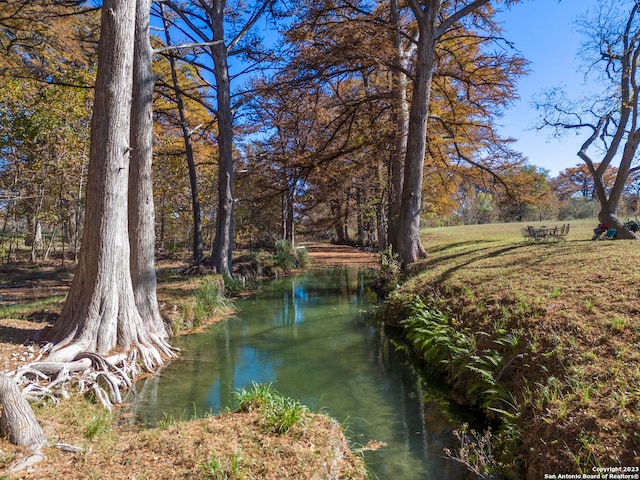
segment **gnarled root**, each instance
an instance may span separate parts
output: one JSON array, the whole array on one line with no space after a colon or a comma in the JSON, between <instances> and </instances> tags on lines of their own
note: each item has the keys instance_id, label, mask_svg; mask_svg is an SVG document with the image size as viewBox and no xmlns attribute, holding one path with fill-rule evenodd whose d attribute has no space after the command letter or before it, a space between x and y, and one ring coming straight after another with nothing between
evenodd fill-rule
<instances>
[{"instance_id":1,"label":"gnarled root","mask_svg":"<svg viewBox=\"0 0 640 480\"><path fill-rule=\"evenodd\" d=\"M78 345L71 345L55 351L53 362L45 359L29 364L18 367L11 375L22 390L22 394L29 400L36 401L46 398L57 401L58 397L69 397L67 389L70 383L76 382L80 393L90 392L106 408L111 409L114 404L122 403L121 389L131 389L135 377L139 374L139 363L146 371L153 372L164 364L164 357L173 358L177 356L176 351L165 342L160 342L158 347L139 344L127 354L121 354L105 357L96 353L83 351L78 352Z\"/></svg>"}]
</instances>

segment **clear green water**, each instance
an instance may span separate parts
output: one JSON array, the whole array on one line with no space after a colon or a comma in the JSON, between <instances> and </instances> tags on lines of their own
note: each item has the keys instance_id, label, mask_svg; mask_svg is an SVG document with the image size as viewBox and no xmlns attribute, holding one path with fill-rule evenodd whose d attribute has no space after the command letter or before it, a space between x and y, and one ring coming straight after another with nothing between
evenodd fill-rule
<instances>
[{"instance_id":1,"label":"clear green water","mask_svg":"<svg viewBox=\"0 0 640 480\"><path fill-rule=\"evenodd\" d=\"M371 272L349 268L312 271L300 276L266 284L255 297L237 302L238 317L220 323L207 332L177 339L176 345L182 349L181 358L164 368L159 375L138 384L133 408L141 421L151 425L166 418L188 418L233 407L233 391L253 383L271 383L280 392L296 399L313 410L327 412L343 425L352 444L356 448L370 441L386 442L386 447L364 453L366 462L378 479L466 479L465 471L456 464L443 458L443 448L455 446L450 430L461 422L461 413L446 402L435 386L425 387L427 383L416 374L405 354L396 350L385 332L374 325L367 315L376 299L368 284L371 279Z\"/></svg>"}]
</instances>

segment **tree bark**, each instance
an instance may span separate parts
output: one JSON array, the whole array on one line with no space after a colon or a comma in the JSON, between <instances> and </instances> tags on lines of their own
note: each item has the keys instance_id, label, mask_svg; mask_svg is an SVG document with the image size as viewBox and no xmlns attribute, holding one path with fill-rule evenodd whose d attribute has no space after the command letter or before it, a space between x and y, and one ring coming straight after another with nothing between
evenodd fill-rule
<instances>
[{"instance_id":1,"label":"tree bark","mask_svg":"<svg viewBox=\"0 0 640 480\"><path fill-rule=\"evenodd\" d=\"M130 258L131 262L130 268L136 306L144 324L145 330L163 342L169 337L160 313L156 294L157 282L155 266L155 215L152 174L153 152L153 112L152 108L153 92L156 77L152 70L152 50L149 39L149 28L151 0L137 0L135 37L134 42L133 83L131 118L131 160L129 172L129 193L128 197Z\"/></svg>"},{"instance_id":2,"label":"tree bark","mask_svg":"<svg viewBox=\"0 0 640 480\"><path fill-rule=\"evenodd\" d=\"M0 435L4 436L13 444L27 447L33 451L36 451L46 444L46 438L36 419L34 414L29 404L22 394L13 380L4 374L0 374L0 403L2 406L2 414L0 417Z\"/></svg>"},{"instance_id":3,"label":"tree bark","mask_svg":"<svg viewBox=\"0 0 640 480\"><path fill-rule=\"evenodd\" d=\"M69 294L59 318L47 336L55 344L48 361L69 361L82 351L107 354L116 347L126 352L134 347L142 353L145 366L151 368L162 363L161 353L166 347L163 341L158 341L158 332L149 329L149 324L143 320L136 306L130 268L130 250L128 230L128 180L130 149L129 143L132 85L132 72L136 0L105 0L101 12L101 36L98 49L98 69L91 132L91 140L86 203L86 218L79 262Z\"/></svg>"},{"instance_id":4,"label":"tree bark","mask_svg":"<svg viewBox=\"0 0 640 480\"><path fill-rule=\"evenodd\" d=\"M213 244L211 260L211 267L219 273L231 275L231 261L234 235L233 228L234 202L233 189L234 183L233 160L233 113L231 107L231 100L230 81L228 69L228 52L224 40L224 0L213 1L212 16L212 28L215 42L211 47L211 52L214 63L214 74L216 79L218 134L218 148L219 152L218 167L218 207L215 239Z\"/></svg>"},{"instance_id":5,"label":"tree bark","mask_svg":"<svg viewBox=\"0 0 640 480\"><path fill-rule=\"evenodd\" d=\"M404 180L404 164L407 148L409 109L407 98L407 88L408 84L406 72L409 65L408 59L403 46L403 37L400 27L399 7L398 0L391 0L390 13L390 20L395 29L393 40L397 66L391 73L393 81L392 92L393 101L391 119L395 126L394 139L394 146L389 159L389 196L387 241L393 245L397 245L397 236L399 232L399 224L402 199L402 192Z\"/></svg>"},{"instance_id":6,"label":"tree bark","mask_svg":"<svg viewBox=\"0 0 640 480\"><path fill-rule=\"evenodd\" d=\"M433 71L435 60L436 24L443 0L429 0L424 8L415 1L409 2L417 21L419 33L416 52L412 98L409 114L409 122L407 138L407 148L404 167L404 174L398 230L396 236L396 250L403 267L427 255L420 241L420 219L422 199L423 170L426 147L427 124Z\"/></svg>"},{"instance_id":7,"label":"tree bark","mask_svg":"<svg viewBox=\"0 0 640 480\"><path fill-rule=\"evenodd\" d=\"M489 2L491 0L472 0L444 20L440 19L443 0L408 0L408 4L415 17L418 28L415 59L412 98L409 113L409 121L407 139L407 148L404 165L404 175L399 219L394 247L404 267L427 255L420 240L420 223L424 159L426 151L427 125L436 47L439 37L456 22Z\"/></svg>"}]
</instances>

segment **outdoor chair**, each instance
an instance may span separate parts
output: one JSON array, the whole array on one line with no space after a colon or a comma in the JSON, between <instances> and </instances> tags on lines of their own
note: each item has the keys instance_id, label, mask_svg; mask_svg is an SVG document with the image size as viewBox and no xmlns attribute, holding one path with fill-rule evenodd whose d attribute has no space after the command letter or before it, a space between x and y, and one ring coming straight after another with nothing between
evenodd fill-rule
<instances>
[{"instance_id":1,"label":"outdoor chair","mask_svg":"<svg viewBox=\"0 0 640 480\"><path fill-rule=\"evenodd\" d=\"M563 224L558 233L557 232L557 237L560 239L566 239L567 236L569 232L570 226L570 224Z\"/></svg>"},{"instance_id":2,"label":"outdoor chair","mask_svg":"<svg viewBox=\"0 0 640 480\"><path fill-rule=\"evenodd\" d=\"M611 228L609 229L608 229L604 237L601 238L604 240L613 240L618 230Z\"/></svg>"}]
</instances>

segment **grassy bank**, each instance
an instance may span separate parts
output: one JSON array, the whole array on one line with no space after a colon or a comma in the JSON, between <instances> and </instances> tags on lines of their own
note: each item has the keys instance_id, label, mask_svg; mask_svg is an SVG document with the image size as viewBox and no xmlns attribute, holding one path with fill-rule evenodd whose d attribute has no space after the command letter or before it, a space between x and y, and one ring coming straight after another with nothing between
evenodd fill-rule
<instances>
[{"instance_id":1,"label":"grassy bank","mask_svg":"<svg viewBox=\"0 0 640 480\"><path fill-rule=\"evenodd\" d=\"M1 471L26 453L4 441L0 441L0 478L43 479L161 479L165 480L184 479L228 480L237 479L281 479L342 478L363 479L366 473L361 460L351 452L338 423L326 416L311 413L292 399L281 396L267 387L260 386L256 397L241 391L237 411L187 421L168 418L155 428L141 428L123 411L109 411L76 395L59 403L36 406L35 412L50 443L44 450L45 458L31 469L12 474Z\"/></svg>"},{"instance_id":2,"label":"grassy bank","mask_svg":"<svg viewBox=\"0 0 640 480\"><path fill-rule=\"evenodd\" d=\"M414 267L413 275L390 297L386 320L396 323L407 319L407 334L424 356L443 371L462 399L480 405L500 425L492 440L498 448L494 466L512 478L540 479L546 474L593 473L593 467L640 466L640 275L640 241L590 241L595 221L572 222L567 241L540 243L523 240L518 224L471 226L427 229L422 240L430 256Z\"/></svg>"}]
</instances>

